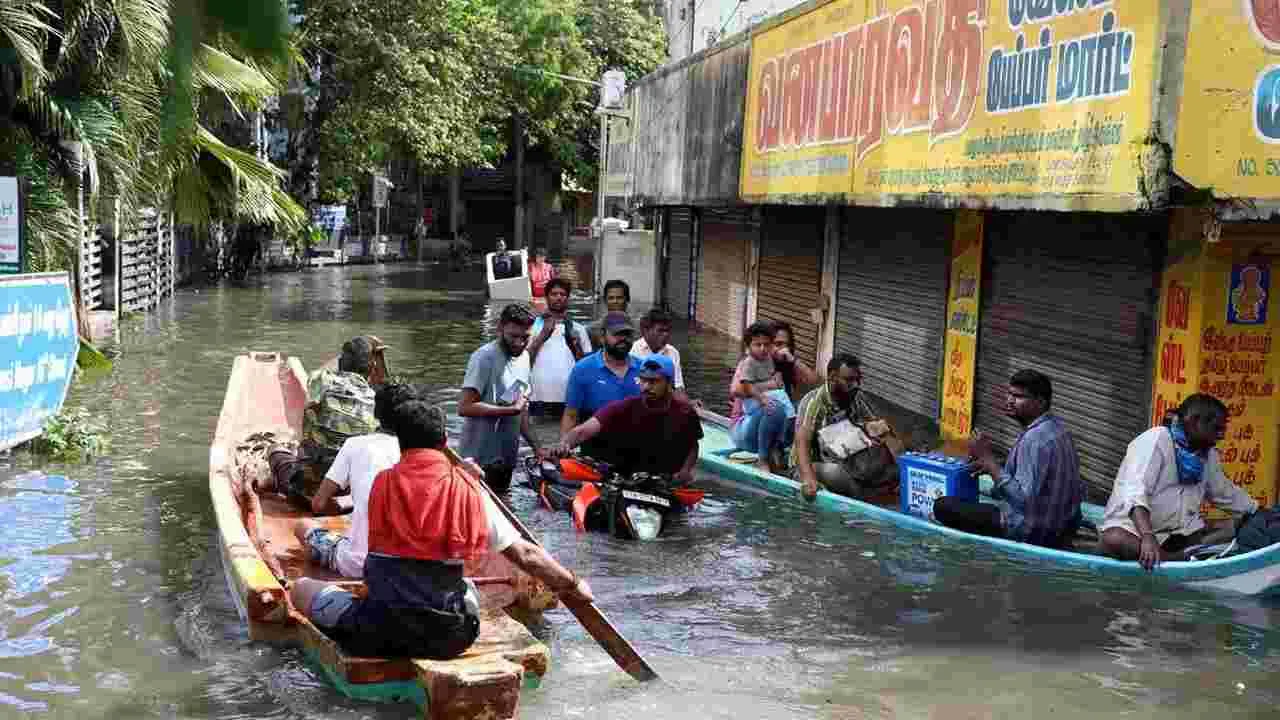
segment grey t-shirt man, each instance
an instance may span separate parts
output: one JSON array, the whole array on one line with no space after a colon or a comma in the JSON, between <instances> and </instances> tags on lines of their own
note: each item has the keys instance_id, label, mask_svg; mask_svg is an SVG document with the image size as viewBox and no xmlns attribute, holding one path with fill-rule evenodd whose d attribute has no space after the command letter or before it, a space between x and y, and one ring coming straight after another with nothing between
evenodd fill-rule
<instances>
[{"instance_id":1,"label":"grey t-shirt man","mask_svg":"<svg viewBox=\"0 0 1280 720\"><path fill-rule=\"evenodd\" d=\"M462 388L476 390L481 402L503 405L513 405L520 392L527 392L531 386L529 357L526 351L514 358L507 355L500 342L495 340L474 351L468 362ZM518 456L521 422L520 415L496 418L464 417L459 451L462 456L473 458L481 465L506 464L514 466Z\"/></svg>"}]
</instances>

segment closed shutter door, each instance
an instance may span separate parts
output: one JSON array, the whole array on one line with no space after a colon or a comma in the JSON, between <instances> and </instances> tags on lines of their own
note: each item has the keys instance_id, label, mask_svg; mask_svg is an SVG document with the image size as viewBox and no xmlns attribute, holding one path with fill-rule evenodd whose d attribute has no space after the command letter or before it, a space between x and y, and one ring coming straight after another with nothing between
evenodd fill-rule
<instances>
[{"instance_id":1,"label":"closed shutter door","mask_svg":"<svg viewBox=\"0 0 1280 720\"><path fill-rule=\"evenodd\" d=\"M749 210L704 209L701 214L701 240L697 289L696 317L699 324L735 338L740 338L744 329L748 291L748 272L751 242L758 232L758 226Z\"/></svg>"},{"instance_id":2,"label":"closed shutter door","mask_svg":"<svg viewBox=\"0 0 1280 720\"><path fill-rule=\"evenodd\" d=\"M663 299L667 306L676 317L687 318L689 314L693 221L691 208L670 208L668 212L670 246L667 265L666 294Z\"/></svg>"},{"instance_id":3,"label":"closed shutter door","mask_svg":"<svg viewBox=\"0 0 1280 720\"><path fill-rule=\"evenodd\" d=\"M864 387L875 396L926 418L937 419L939 411L940 371L943 355L951 234L953 215L943 211L871 209L858 208L847 211L839 270L834 348L860 358L864 371Z\"/></svg>"},{"instance_id":4,"label":"closed shutter door","mask_svg":"<svg viewBox=\"0 0 1280 720\"><path fill-rule=\"evenodd\" d=\"M823 208L784 208L765 208L761 255L759 263L757 315L760 320L785 321L793 327L797 357L812 367L816 362L819 339L819 326L813 322L812 310L821 308L822 266L822 250L826 216Z\"/></svg>"},{"instance_id":5,"label":"closed shutter door","mask_svg":"<svg viewBox=\"0 0 1280 720\"><path fill-rule=\"evenodd\" d=\"M1077 446L1083 479L1099 494L1109 491L1129 441L1149 426L1152 329L1163 241L1155 218L1052 213L997 213L987 217L989 268L983 280L975 403L975 428L991 435L1006 451L1014 442L1021 428L1004 414L1007 382L1014 371L1036 369L1049 377L1053 388L1052 411L1064 419Z\"/></svg>"}]
</instances>

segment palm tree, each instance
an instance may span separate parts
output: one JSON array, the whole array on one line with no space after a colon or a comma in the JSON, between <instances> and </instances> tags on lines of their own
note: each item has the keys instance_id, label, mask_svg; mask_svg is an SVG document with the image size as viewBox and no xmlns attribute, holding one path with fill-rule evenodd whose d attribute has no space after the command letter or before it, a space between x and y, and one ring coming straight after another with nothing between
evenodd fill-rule
<instances>
[{"instance_id":1,"label":"palm tree","mask_svg":"<svg viewBox=\"0 0 1280 720\"><path fill-rule=\"evenodd\" d=\"M102 190L118 198L127 217L145 205L170 205L180 221L201 226L223 219L297 228L304 212L281 188L284 173L255 154L229 145L200 121L218 107L239 116L258 107L279 88L292 60L282 2L245 3L226 0L66 0L42 3L25 0L0 0L0 147L16 149L10 159L0 150L0 171L11 169L32 178L30 218L40 265L66 268L74 254L75 210L58 198L60 188L74 192L85 178L90 195Z\"/></svg>"}]
</instances>

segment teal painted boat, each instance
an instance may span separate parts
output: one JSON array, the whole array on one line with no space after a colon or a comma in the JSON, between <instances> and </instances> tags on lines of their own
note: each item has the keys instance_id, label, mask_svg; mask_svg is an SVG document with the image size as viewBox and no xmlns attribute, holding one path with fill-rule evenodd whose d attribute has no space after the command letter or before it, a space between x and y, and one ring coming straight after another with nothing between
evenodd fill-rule
<instances>
[{"instance_id":1,"label":"teal painted boat","mask_svg":"<svg viewBox=\"0 0 1280 720\"><path fill-rule=\"evenodd\" d=\"M1149 574L1135 562L1124 562L1094 554L1051 549L1010 540L976 535L949 528L928 520L900 512L897 507L886 507L820 490L813 504L818 510L866 517L893 524L906 530L940 536L953 541L982 544L1014 556L1041 560L1075 568L1083 568L1110 575L1144 577ZM1280 594L1280 544L1266 548L1225 558L1183 562L1166 562L1157 567L1154 574L1191 587L1248 595ZM798 503L805 502L800 493L800 484L789 478L761 471L752 465L733 462L727 458L734 451L725 420L710 413L703 413L704 437L700 446L699 467L725 480L763 490L777 496L793 498ZM1101 522L1104 508L1098 505L1086 503L1081 507L1086 521L1095 524ZM989 500L990 480L985 478L981 490L984 500Z\"/></svg>"}]
</instances>

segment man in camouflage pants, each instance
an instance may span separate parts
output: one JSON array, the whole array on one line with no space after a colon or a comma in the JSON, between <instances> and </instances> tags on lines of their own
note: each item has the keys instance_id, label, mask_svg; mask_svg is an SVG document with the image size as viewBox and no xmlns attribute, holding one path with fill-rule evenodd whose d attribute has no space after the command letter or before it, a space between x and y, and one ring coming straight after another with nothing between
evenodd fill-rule
<instances>
[{"instance_id":1,"label":"man in camouflage pants","mask_svg":"<svg viewBox=\"0 0 1280 720\"><path fill-rule=\"evenodd\" d=\"M306 466L310 465L318 478L322 476L347 438L372 433L377 429L378 423L374 416L374 388L384 383L386 370L383 352L387 346L374 336L359 336L345 343L338 361L337 371L324 367L311 374L308 383L309 403L305 409L303 435L299 452L295 454L290 448L277 445L268 454L274 487L257 489L283 493L292 503L309 509Z\"/></svg>"}]
</instances>

